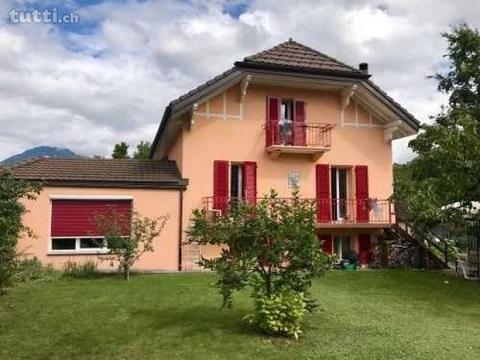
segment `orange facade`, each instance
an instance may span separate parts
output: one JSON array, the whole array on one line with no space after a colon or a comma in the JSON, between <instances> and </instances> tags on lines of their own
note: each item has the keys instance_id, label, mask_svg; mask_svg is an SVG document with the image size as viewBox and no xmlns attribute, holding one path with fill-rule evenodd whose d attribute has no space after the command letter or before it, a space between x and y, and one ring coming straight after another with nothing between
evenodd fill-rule
<instances>
[{"instance_id":1,"label":"orange facade","mask_svg":"<svg viewBox=\"0 0 480 360\"><path fill-rule=\"evenodd\" d=\"M370 112L352 100L344 112L341 108L341 91L313 90L251 84L242 102L240 102L239 85L234 86L198 106L192 115L192 123L185 126L169 150L168 157L176 161L183 176L189 179L189 186L184 197L184 224L188 224L191 210L205 206L205 198L214 196L214 161L223 160L233 164L248 162L257 162L257 196L260 197L273 189L282 197L290 197L292 189L289 185L289 177L293 173L297 177L301 196L307 198L316 199L317 193L316 164L326 164L331 168L345 169L346 177L346 208L355 210L355 166L359 165L368 167L368 188L369 198L377 200L384 218L383 225L357 223L354 219L348 223L341 222L325 224L319 223L319 233L351 236L352 250L358 249L357 236L363 233L374 233L382 228L385 223L393 220L389 217L390 205L387 200L393 193L392 158L392 144L384 139L384 125ZM331 147L317 159L312 159L310 152L285 153L276 158L266 150L266 135L267 97L301 100L305 103L305 124L329 124L333 126L331 133ZM217 249L202 248L201 254L207 256L215 254Z\"/></svg>"}]
</instances>

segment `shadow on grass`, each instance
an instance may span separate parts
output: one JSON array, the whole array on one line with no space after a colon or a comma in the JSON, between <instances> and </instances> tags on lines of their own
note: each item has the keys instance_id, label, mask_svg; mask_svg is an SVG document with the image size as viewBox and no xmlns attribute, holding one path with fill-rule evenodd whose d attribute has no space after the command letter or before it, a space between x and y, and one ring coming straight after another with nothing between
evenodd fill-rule
<instances>
[{"instance_id":1,"label":"shadow on grass","mask_svg":"<svg viewBox=\"0 0 480 360\"><path fill-rule=\"evenodd\" d=\"M213 332L220 331L224 334L237 335L262 335L255 328L248 323L244 318L248 311L244 308L238 309L225 309L218 306L203 305L179 306L172 306L155 309L145 308L131 311L131 316L135 317L148 327L164 331L169 331L173 329L182 329L182 336L195 336L207 332Z\"/></svg>"}]
</instances>

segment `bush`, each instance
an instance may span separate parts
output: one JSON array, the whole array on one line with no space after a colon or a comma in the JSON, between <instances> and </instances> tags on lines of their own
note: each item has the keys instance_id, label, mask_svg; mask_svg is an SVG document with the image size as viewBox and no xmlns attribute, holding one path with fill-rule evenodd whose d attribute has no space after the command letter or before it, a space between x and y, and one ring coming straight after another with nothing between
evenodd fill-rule
<instances>
[{"instance_id":1,"label":"bush","mask_svg":"<svg viewBox=\"0 0 480 360\"><path fill-rule=\"evenodd\" d=\"M97 263L91 260L87 260L86 262L80 264L72 261L68 261L64 264L63 269L63 276L74 278L94 278L100 275L97 267Z\"/></svg>"},{"instance_id":2,"label":"bush","mask_svg":"<svg viewBox=\"0 0 480 360\"><path fill-rule=\"evenodd\" d=\"M307 307L304 294L289 290L285 290L277 294L268 295L262 292L255 295L255 312L247 317L251 322L257 325L260 329L268 334L283 335L298 338L301 333L301 326Z\"/></svg>"},{"instance_id":3,"label":"bush","mask_svg":"<svg viewBox=\"0 0 480 360\"><path fill-rule=\"evenodd\" d=\"M19 260L17 263L14 280L18 282L23 282L45 278L50 278L55 275L55 271L51 265L43 266L41 262L35 257L28 259L27 258Z\"/></svg>"},{"instance_id":4,"label":"bush","mask_svg":"<svg viewBox=\"0 0 480 360\"><path fill-rule=\"evenodd\" d=\"M315 202L300 198L298 191L293 191L291 199L279 198L275 192L271 191L270 195L264 197L256 203L242 202L235 203L224 216L207 217L202 210L194 211L192 225L188 231L189 243L204 245L215 245L222 249L219 258L202 258L200 264L205 268L215 271L218 276L216 285L220 290L225 308L233 305L233 293L247 287L253 287L256 300L256 311L251 320L262 328L266 332L298 337L300 331L299 327L305 310L311 312L316 309L317 303L310 291L313 281L323 275L331 266L331 258L322 252L320 243L316 234L316 215Z\"/></svg>"},{"instance_id":5,"label":"bush","mask_svg":"<svg viewBox=\"0 0 480 360\"><path fill-rule=\"evenodd\" d=\"M7 286L10 286L15 274L15 268L17 264L17 255L16 248L18 239L21 234L25 232L30 236L33 236L32 231L22 224L22 217L27 211L21 200L24 199L34 200L41 190L40 185L17 180L7 171L0 169L0 295L4 293Z\"/></svg>"}]
</instances>

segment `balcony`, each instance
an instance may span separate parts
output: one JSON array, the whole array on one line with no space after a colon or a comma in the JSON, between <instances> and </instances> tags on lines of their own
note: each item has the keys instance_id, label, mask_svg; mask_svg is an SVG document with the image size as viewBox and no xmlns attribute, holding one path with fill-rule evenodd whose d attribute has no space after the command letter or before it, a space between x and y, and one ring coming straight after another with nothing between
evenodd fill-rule
<instances>
[{"instance_id":1,"label":"balcony","mask_svg":"<svg viewBox=\"0 0 480 360\"><path fill-rule=\"evenodd\" d=\"M290 123L272 126L267 123L265 127L266 129L266 150L272 159L277 159L283 154L294 154L309 155L312 161L315 161L331 148L331 132L334 125L324 124L295 124Z\"/></svg>"},{"instance_id":2,"label":"balcony","mask_svg":"<svg viewBox=\"0 0 480 360\"><path fill-rule=\"evenodd\" d=\"M315 206L317 217L317 228L322 229L360 228L370 228L374 229L390 227L393 222L394 213L393 204L390 200L368 199L363 200L357 199L303 199L311 202ZM202 208L206 218L211 218L217 216L223 216L228 214L229 210L244 199L219 197L210 196L203 198L203 204ZM247 201L254 204L263 198L251 198ZM291 200L288 198L277 198L279 200Z\"/></svg>"},{"instance_id":3,"label":"balcony","mask_svg":"<svg viewBox=\"0 0 480 360\"><path fill-rule=\"evenodd\" d=\"M317 223L317 228L383 228L390 227L393 221L394 211L393 204L390 200L380 199L316 199Z\"/></svg>"}]
</instances>

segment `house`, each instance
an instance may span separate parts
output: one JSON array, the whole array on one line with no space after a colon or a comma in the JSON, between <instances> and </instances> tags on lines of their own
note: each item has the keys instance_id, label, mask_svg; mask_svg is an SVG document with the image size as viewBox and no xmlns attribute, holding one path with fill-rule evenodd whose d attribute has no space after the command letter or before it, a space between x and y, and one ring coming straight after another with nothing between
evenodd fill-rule
<instances>
[{"instance_id":1,"label":"house","mask_svg":"<svg viewBox=\"0 0 480 360\"><path fill-rule=\"evenodd\" d=\"M407 111L371 81L367 63L354 68L297 42L290 40L272 48L247 57L220 75L173 101L166 108L152 147L151 161L117 160L68 160L40 159L13 169L15 176L32 180L43 180L47 186L37 202L27 203L30 211L24 220L37 234L37 240L21 239L20 248L28 249L43 261L59 265L69 259L83 259L97 255L102 249L89 248L89 238L96 232L87 225L91 210L113 205L130 212L132 208L146 216L170 214L170 219L164 232L155 244L155 252L144 256L136 267L145 270L194 270L196 261L201 256L216 256L218 248L184 244L192 210L198 208L219 216L228 216L228 206L233 200L253 202L273 188L283 197L289 197L293 188L298 188L302 197L315 200L317 212L317 229L324 251L346 258L356 257L361 264L369 264L371 241L395 222L392 204L389 199L393 192L392 157L392 140L416 134L420 123Z\"/></svg>"}]
</instances>

